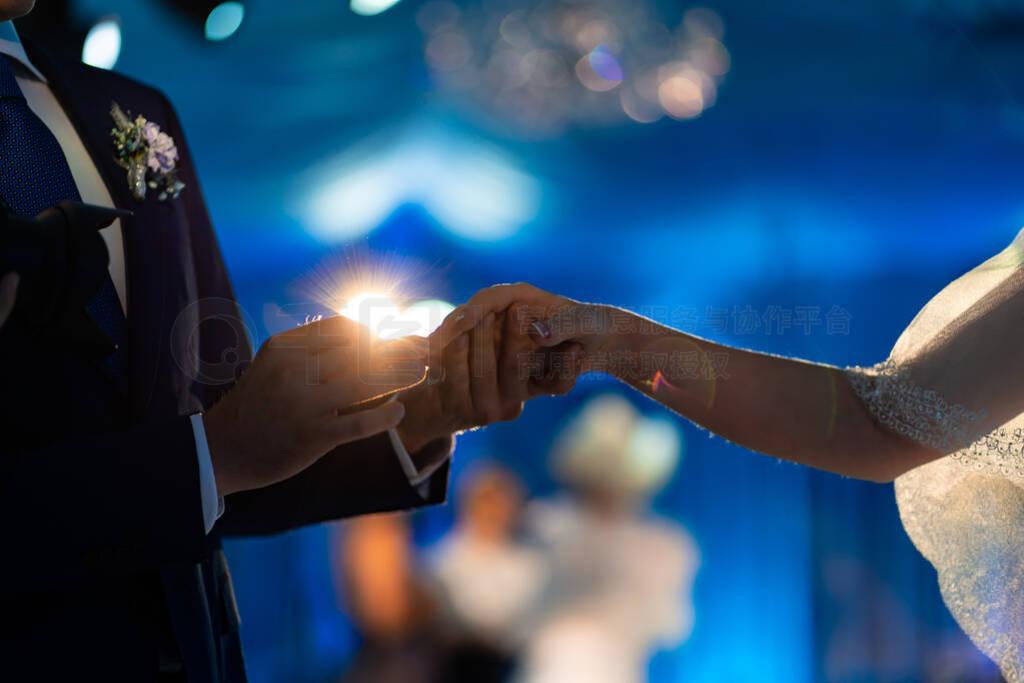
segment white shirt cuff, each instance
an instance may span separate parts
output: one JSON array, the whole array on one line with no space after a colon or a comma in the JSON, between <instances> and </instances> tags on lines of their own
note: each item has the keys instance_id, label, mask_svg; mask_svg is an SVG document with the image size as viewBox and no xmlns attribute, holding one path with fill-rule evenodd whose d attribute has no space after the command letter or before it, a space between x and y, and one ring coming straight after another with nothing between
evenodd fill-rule
<instances>
[{"instance_id":1,"label":"white shirt cuff","mask_svg":"<svg viewBox=\"0 0 1024 683\"><path fill-rule=\"evenodd\" d=\"M429 481L433 474L446 462L446 458L430 465L422 470L418 469L412 459L395 429L389 429L388 433L392 446L398 458L402 468L410 483L425 498L429 493Z\"/></svg>"},{"instance_id":2,"label":"white shirt cuff","mask_svg":"<svg viewBox=\"0 0 1024 683\"><path fill-rule=\"evenodd\" d=\"M211 530L224 511L224 499L218 496L212 463L201 412L190 416L198 460L199 478L204 526L207 535Z\"/></svg>"}]
</instances>

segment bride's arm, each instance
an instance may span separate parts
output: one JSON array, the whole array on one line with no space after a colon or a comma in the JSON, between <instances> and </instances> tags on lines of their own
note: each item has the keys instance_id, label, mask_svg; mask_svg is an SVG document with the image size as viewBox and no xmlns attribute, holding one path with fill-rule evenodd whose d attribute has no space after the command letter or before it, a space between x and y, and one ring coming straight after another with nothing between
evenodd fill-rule
<instances>
[{"instance_id":1,"label":"bride's arm","mask_svg":"<svg viewBox=\"0 0 1024 683\"><path fill-rule=\"evenodd\" d=\"M553 346L578 337L581 329L601 327L608 333L585 335L586 369L604 370L692 421L733 442L765 454L847 476L883 482L944 454L903 438L881 427L858 397L842 368L725 346L663 326L624 310L578 303L545 323L538 323L532 335L542 346Z\"/></svg>"},{"instance_id":2,"label":"bride's arm","mask_svg":"<svg viewBox=\"0 0 1024 683\"><path fill-rule=\"evenodd\" d=\"M571 343L583 345L583 367L577 369L606 371L694 422L731 441L761 453L851 477L883 482L943 455L943 451L918 444L879 425L862 402L841 368L720 345L658 324L627 311L606 306L574 302L526 285L503 285L484 290L450 316L435 335L443 342L472 327L484 314L516 302L525 302L524 314L535 319L547 316L537 312L557 308L562 311L535 325L529 333L541 347L557 347Z\"/></svg>"}]
</instances>

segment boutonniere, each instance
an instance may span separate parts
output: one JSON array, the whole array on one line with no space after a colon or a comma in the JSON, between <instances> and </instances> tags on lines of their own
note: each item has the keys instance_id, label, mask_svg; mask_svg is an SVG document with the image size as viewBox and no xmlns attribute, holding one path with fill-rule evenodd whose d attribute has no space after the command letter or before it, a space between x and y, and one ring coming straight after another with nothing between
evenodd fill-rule
<instances>
[{"instance_id":1,"label":"boutonniere","mask_svg":"<svg viewBox=\"0 0 1024 683\"><path fill-rule=\"evenodd\" d=\"M111 106L110 112L115 124L111 132L117 163L127 169L129 187L135 199L140 201L144 199L148 188L159 191L158 199L176 198L185 186L177 177L176 163L179 157L174 141L156 124L139 115L133 121L115 101Z\"/></svg>"}]
</instances>

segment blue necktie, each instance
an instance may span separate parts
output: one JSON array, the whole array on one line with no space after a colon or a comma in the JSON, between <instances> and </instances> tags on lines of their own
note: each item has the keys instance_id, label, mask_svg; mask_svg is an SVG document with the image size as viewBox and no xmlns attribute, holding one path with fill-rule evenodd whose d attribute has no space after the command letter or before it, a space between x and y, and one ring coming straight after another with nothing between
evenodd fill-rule
<instances>
[{"instance_id":1,"label":"blue necktie","mask_svg":"<svg viewBox=\"0 0 1024 683\"><path fill-rule=\"evenodd\" d=\"M82 201L66 159L58 142L46 125L33 113L16 81L10 58L0 54L0 195L7 203L13 213L24 216L33 216L63 200ZM116 345L116 350L104 361L117 383L123 387L124 375L121 349L124 337L125 318L109 272L100 290L87 307L87 311L96 323Z\"/></svg>"}]
</instances>

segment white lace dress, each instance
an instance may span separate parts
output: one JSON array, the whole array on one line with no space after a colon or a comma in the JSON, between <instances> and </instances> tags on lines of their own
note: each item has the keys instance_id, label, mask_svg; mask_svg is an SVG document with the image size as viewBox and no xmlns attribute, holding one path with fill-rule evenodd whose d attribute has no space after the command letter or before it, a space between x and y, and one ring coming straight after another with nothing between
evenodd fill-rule
<instances>
[{"instance_id":1,"label":"white lace dress","mask_svg":"<svg viewBox=\"0 0 1024 683\"><path fill-rule=\"evenodd\" d=\"M947 286L923 308L900 337L887 361L870 368L848 368L846 373L860 398L880 423L910 439L949 454L900 476L894 486L903 526L921 553L935 566L942 596L955 619L978 647L997 663L1008 681L1024 683L1024 229L1008 248Z\"/></svg>"}]
</instances>

